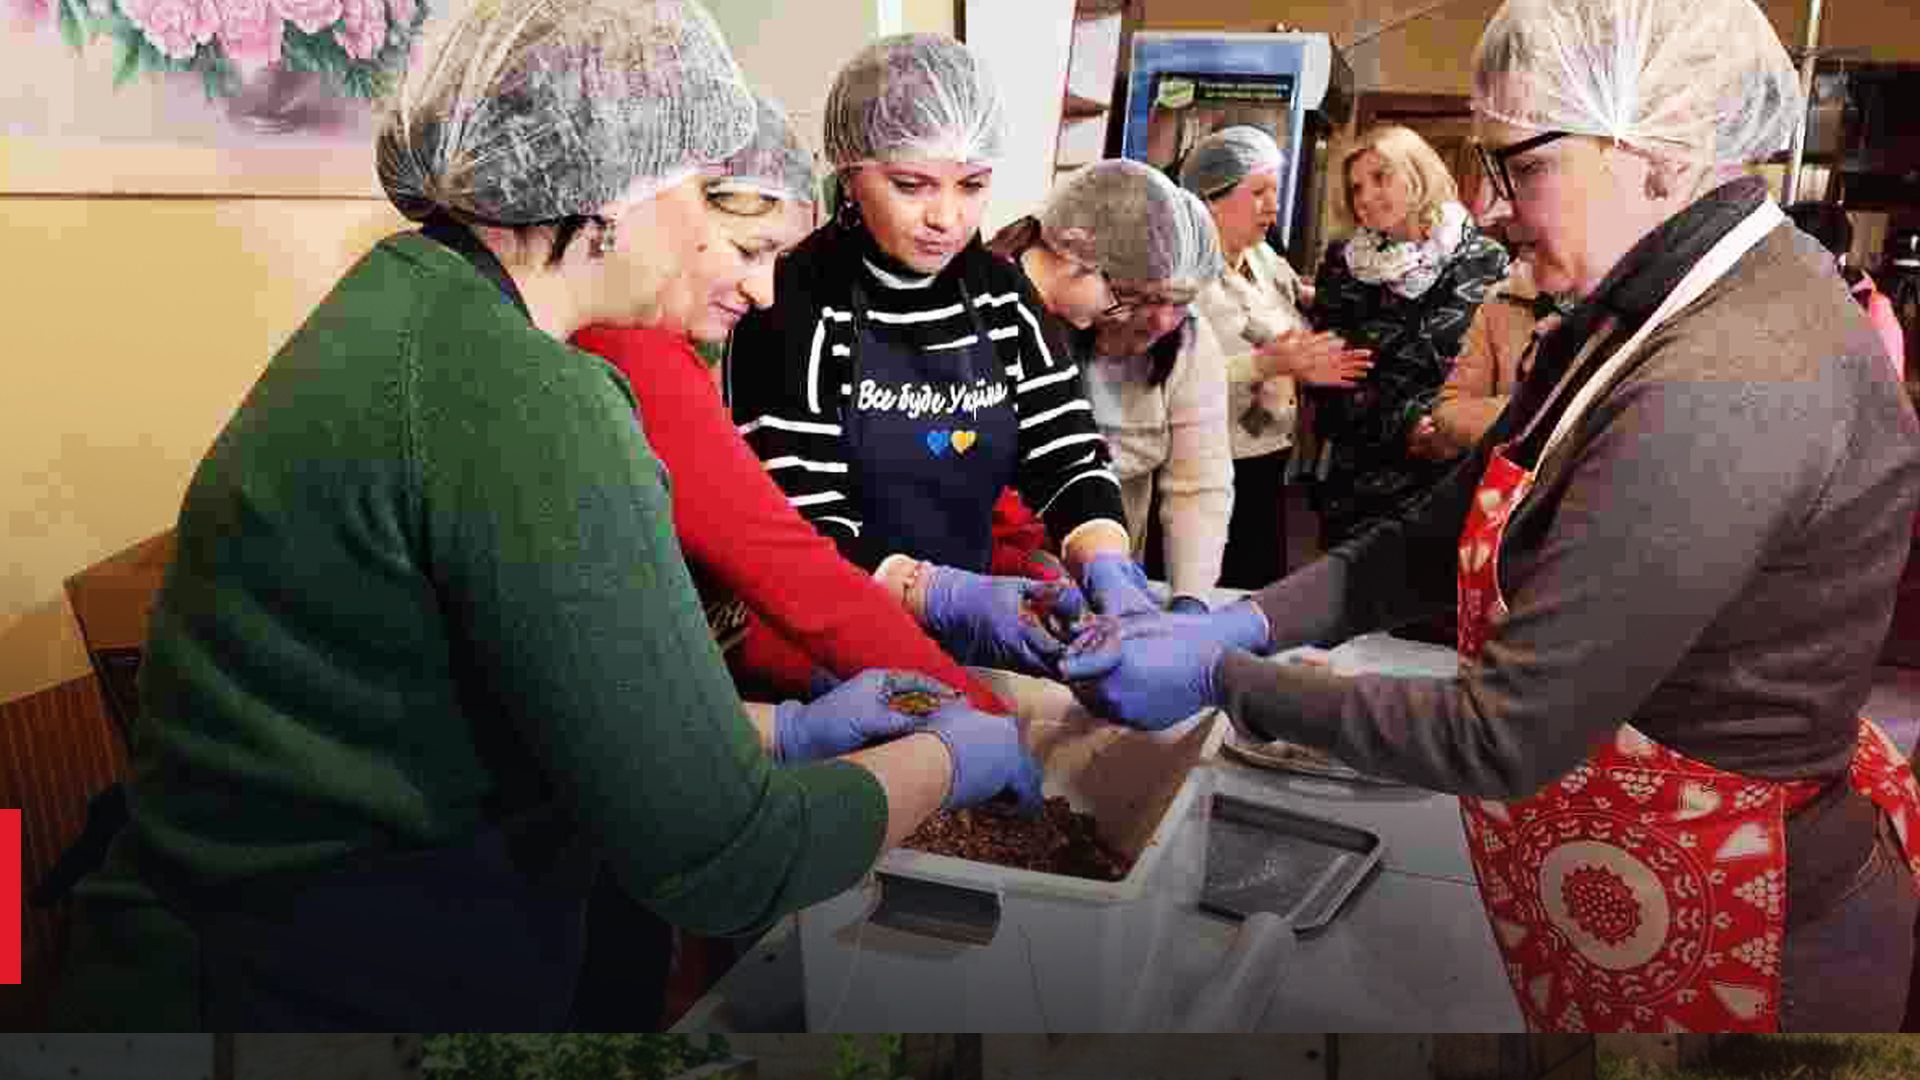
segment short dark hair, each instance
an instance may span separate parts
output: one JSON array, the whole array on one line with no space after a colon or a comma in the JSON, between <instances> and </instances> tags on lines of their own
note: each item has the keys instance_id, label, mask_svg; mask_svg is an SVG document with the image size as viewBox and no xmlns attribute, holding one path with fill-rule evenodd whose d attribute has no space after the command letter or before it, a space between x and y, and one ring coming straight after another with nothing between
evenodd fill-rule
<instances>
[{"instance_id":1,"label":"short dark hair","mask_svg":"<svg viewBox=\"0 0 1920 1080\"><path fill-rule=\"evenodd\" d=\"M1853 226L1845 210L1837 204L1813 201L1799 201L1787 207L1785 213L1799 229L1813 237L1836 256L1846 255L1851 249L1853 240Z\"/></svg>"}]
</instances>

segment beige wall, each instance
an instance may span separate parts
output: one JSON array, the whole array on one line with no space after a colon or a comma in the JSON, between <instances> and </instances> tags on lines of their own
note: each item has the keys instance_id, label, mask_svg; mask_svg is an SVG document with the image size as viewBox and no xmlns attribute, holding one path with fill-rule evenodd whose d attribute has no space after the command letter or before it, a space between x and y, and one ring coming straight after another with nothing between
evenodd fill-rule
<instances>
[{"instance_id":1,"label":"beige wall","mask_svg":"<svg viewBox=\"0 0 1920 1080\"><path fill-rule=\"evenodd\" d=\"M85 674L86 661L62 592L63 579L77 570L171 525L192 469L268 359L348 266L378 238L404 222L378 199L53 198L0 196L0 292L7 317L0 324L0 702ZM751 79L801 106L816 107L837 64L871 36L880 8L875 2L791 5L767 0L712 0L713 7ZM952 31L952 6L945 0L898 0L904 29Z\"/></svg>"},{"instance_id":2,"label":"beige wall","mask_svg":"<svg viewBox=\"0 0 1920 1080\"><path fill-rule=\"evenodd\" d=\"M0 438L0 517L4 517L5 557L0 562L0 701L65 680L87 670L61 594L66 575L170 525L197 460L272 353L351 262L400 219L384 202L360 200L120 199L0 198L0 292L9 307L0 342L6 389Z\"/></svg>"}]
</instances>

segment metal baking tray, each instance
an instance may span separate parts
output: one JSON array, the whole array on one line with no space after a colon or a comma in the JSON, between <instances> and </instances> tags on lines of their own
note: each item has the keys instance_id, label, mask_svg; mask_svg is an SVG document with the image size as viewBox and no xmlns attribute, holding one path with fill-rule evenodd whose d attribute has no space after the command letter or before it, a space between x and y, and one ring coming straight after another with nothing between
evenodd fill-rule
<instances>
[{"instance_id":1,"label":"metal baking tray","mask_svg":"<svg viewBox=\"0 0 1920 1080\"><path fill-rule=\"evenodd\" d=\"M1199 905L1202 911L1237 920L1257 911L1273 912L1288 920L1297 934L1310 935L1326 929L1379 866L1385 846L1377 832L1229 795L1214 794L1209 809L1205 882Z\"/></svg>"}]
</instances>

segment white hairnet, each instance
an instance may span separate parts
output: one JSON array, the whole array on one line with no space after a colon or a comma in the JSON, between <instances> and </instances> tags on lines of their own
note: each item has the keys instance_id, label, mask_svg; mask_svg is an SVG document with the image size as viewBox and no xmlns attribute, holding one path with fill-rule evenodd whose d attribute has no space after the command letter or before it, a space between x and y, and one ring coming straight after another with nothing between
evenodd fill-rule
<instances>
[{"instance_id":1,"label":"white hairnet","mask_svg":"<svg viewBox=\"0 0 1920 1080\"><path fill-rule=\"evenodd\" d=\"M691 0L475 0L406 73L377 140L377 168L390 200L408 217L419 221L439 207L495 224L518 225L595 212L643 179L666 183L735 152L754 131L754 101L711 16Z\"/></svg>"},{"instance_id":2,"label":"white hairnet","mask_svg":"<svg viewBox=\"0 0 1920 1080\"><path fill-rule=\"evenodd\" d=\"M1523 127L1606 137L1644 149L1703 162L1734 164L1763 159L1786 147L1803 108L1797 74L1767 17L1752 0L1507 0L1485 29L1473 58L1475 111L1489 118Z\"/></svg>"},{"instance_id":3,"label":"white hairnet","mask_svg":"<svg viewBox=\"0 0 1920 1080\"><path fill-rule=\"evenodd\" d=\"M819 199L818 176L813 156L794 129L788 116L778 104L765 96L756 94L756 128L751 140L719 166L717 177L708 183L707 189L714 192L745 191L793 202L815 202Z\"/></svg>"},{"instance_id":4,"label":"white hairnet","mask_svg":"<svg viewBox=\"0 0 1920 1080\"><path fill-rule=\"evenodd\" d=\"M866 162L911 158L973 162L996 161L1002 150L1003 109L996 86L980 60L962 43L940 34L907 34L883 38L862 49L836 75L824 108L824 151L835 169Z\"/></svg>"},{"instance_id":5,"label":"white hairnet","mask_svg":"<svg viewBox=\"0 0 1920 1080\"><path fill-rule=\"evenodd\" d=\"M1201 201L1149 166L1129 159L1106 159L1081 168L1057 186L1039 215L1043 239L1051 246L1095 266L1115 281L1198 287L1219 276L1225 268L1211 216Z\"/></svg>"},{"instance_id":6,"label":"white hairnet","mask_svg":"<svg viewBox=\"0 0 1920 1080\"><path fill-rule=\"evenodd\" d=\"M1204 199L1212 199L1228 193L1249 175L1266 170L1277 170L1282 162L1282 152L1272 137L1258 128L1246 125L1233 125L1213 132L1194 145L1180 169L1180 185Z\"/></svg>"}]
</instances>

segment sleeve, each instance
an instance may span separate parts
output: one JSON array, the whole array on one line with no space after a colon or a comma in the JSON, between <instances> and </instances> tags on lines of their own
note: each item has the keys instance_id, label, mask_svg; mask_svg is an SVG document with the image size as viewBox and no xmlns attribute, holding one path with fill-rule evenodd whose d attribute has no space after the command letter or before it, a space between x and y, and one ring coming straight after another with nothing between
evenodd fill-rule
<instances>
[{"instance_id":1,"label":"sleeve","mask_svg":"<svg viewBox=\"0 0 1920 1080\"><path fill-rule=\"evenodd\" d=\"M919 671L994 705L1000 703L922 631L901 605L867 574L841 557L835 546L797 514L733 428L713 384L684 340L657 336L679 354L636 355L632 346L647 343L647 336L597 332L582 336L579 343L607 358L629 376L649 441L670 475L681 478L672 495L673 525L687 556L753 610L758 624L750 630L748 655L779 661L779 647L757 637L778 636L817 665L844 679L872 667Z\"/></svg>"},{"instance_id":2,"label":"sleeve","mask_svg":"<svg viewBox=\"0 0 1920 1080\"><path fill-rule=\"evenodd\" d=\"M871 772L846 762L775 769L736 699L674 538L669 500L661 470L611 372L583 372L579 355L485 366L494 377L437 389L431 408L414 407L411 433L434 584L458 637L462 675L475 681L474 694L521 734L529 752L602 846L627 891L671 922L703 934L744 933L847 889L870 868L885 834L887 795Z\"/></svg>"},{"instance_id":3,"label":"sleeve","mask_svg":"<svg viewBox=\"0 0 1920 1080\"><path fill-rule=\"evenodd\" d=\"M1207 324L1225 356L1224 366L1228 385L1253 383L1261 376L1257 351L1248 345L1241 332L1247 318L1225 281L1217 279L1206 286L1195 300L1194 311L1199 320Z\"/></svg>"},{"instance_id":4,"label":"sleeve","mask_svg":"<svg viewBox=\"0 0 1920 1080\"><path fill-rule=\"evenodd\" d=\"M1585 423L1586 439L1569 463L1525 578L1506 581L1510 614L1495 630L1479 659L1453 680L1334 676L1236 654L1223 661L1220 675L1230 711L1252 730L1326 749L1357 768L1389 775L1435 790L1490 797L1526 796L1571 769L1638 709L1759 566L1770 537L1806 513L1837 459L1829 439L1728 438L1728 432L1842 431L1846 424L1833 387L1801 382L1759 383L1676 381L1621 386Z\"/></svg>"},{"instance_id":5,"label":"sleeve","mask_svg":"<svg viewBox=\"0 0 1920 1080\"><path fill-rule=\"evenodd\" d=\"M1095 421L1092 406L1083 389L1078 364L1058 337L1045 328L1036 313L1042 310L1029 284L1019 281L1014 312L1019 321L1019 369L1023 376L1012 391L1019 428L1019 459L1013 484L1021 498L1039 515L1051 537L1064 539L1084 523L1105 518L1125 527L1126 519L1117 478L1110 468L1111 452Z\"/></svg>"},{"instance_id":6,"label":"sleeve","mask_svg":"<svg viewBox=\"0 0 1920 1080\"><path fill-rule=\"evenodd\" d=\"M1495 351L1495 336L1490 326L1495 308L1490 304L1483 304L1474 314L1461 351L1454 360L1447 379L1437 392L1431 414L1441 437L1451 453L1463 453L1474 445L1507 403L1506 396L1494 397L1499 360Z\"/></svg>"},{"instance_id":7,"label":"sleeve","mask_svg":"<svg viewBox=\"0 0 1920 1080\"><path fill-rule=\"evenodd\" d=\"M1227 385L1216 341L1202 319L1194 321L1192 338L1184 349L1167 384L1169 442L1167 459L1160 467L1155 483L1160 493L1167 576L1174 593L1203 596L1218 583L1233 504L1233 468L1228 424Z\"/></svg>"},{"instance_id":8,"label":"sleeve","mask_svg":"<svg viewBox=\"0 0 1920 1080\"><path fill-rule=\"evenodd\" d=\"M862 522L851 480L842 424L842 399L836 383L843 365L829 339L830 310L813 300L801 281L799 267L787 263L779 267L775 305L743 317L730 338L725 361L736 428L793 509L819 531L834 541L845 558L872 571L887 553L874 551L860 539Z\"/></svg>"}]
</instances>

